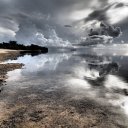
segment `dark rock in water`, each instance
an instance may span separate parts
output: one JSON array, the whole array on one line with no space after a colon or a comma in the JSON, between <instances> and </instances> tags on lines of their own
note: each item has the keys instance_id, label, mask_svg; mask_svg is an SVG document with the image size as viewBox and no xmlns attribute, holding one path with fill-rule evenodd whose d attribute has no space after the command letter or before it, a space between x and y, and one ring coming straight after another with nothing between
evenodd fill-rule
<instances>
[{"instance_id":1,"label":"dark rock in water","mask_svg":"<svg viewBox=\"0 0 128 128\"><path fill-rule=\"evenodd\" d=\"M126 89L123 90L125 95L128 96L128 90Z\"/></svg>"}]
</instances>

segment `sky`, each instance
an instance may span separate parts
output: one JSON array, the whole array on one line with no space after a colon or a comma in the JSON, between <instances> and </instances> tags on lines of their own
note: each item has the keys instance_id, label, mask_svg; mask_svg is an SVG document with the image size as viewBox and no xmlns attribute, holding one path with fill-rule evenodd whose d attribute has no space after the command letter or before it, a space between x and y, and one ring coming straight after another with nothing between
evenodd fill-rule
<instances>
[{"instance_id":1,"label":"sky","mask_svg":"<svg viewBox=\"0 0 128 128\"><path fill-rule=\"evenodd\" d=\"M47 45L54 46L59 45L66 46L77 41L82 37L86 36L86 35L91 27L98 27L101 21L103 21L110 25L120 26L122 30L123 34L120 40L124 40L127 44L128 20L128 0L0 0L0 42L12 40L16 40L20 43L27 44L35 43L41 45Z\"/></svg>"}]
</instances>

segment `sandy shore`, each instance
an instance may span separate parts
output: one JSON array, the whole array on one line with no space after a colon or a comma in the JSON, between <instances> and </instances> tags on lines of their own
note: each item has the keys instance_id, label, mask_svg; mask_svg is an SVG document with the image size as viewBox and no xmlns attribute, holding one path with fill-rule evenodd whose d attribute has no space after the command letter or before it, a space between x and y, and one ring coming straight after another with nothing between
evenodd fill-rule
<instances>
[{"instance_id":1,"label":"sandy shore","mask_svg":"<svg viewBox=\"0 0 128 128\"><path fill-rule=\"evenodd\" d=\"M0 49L0 54L3 53L15 52L19 52L16 50L4 49Z\"/></svg>"},{"instance_id":2,"label":"sandy shore","mask_svg":"<svg viewBox=\"0 0 128 128\"><path fill-rule=\"evenodd\" d=\"M4 49L0 49L0 62L2 62L9 59L14 59L21 53L19 51L15 50Z\"/></svg>"},{"instance_id":3,"label":"sandy shore","mask_svg":"<svg viewBox=\"0 0 128 128\"><path fill-rule=\"evenodd\" d=\"M18 58L16 57L20 55L20 52L15 50L4 49L0 49L0 85L3 81L5 81L7 77L6 75L8 71L13 71L11 70L22 68L23 64L15 63L16 64L11 63L7 64L2 64L1 62L2 62L9 59L13 59Z\"/></svg>"}]
</instances>

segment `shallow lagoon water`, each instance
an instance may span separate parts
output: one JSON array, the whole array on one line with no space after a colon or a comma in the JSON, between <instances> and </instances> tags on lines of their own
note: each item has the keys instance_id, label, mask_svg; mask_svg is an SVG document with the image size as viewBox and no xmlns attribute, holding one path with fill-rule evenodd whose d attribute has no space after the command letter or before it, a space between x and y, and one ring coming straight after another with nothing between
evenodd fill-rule
<instances>
[{"instance_id":1,"label":"shallow lagoon water","mask_svg":"<svg viewBox=\"0 0 128 128\"><path fill-rule=\"evenodd\" d=\"M107 119L105 118L104 120L114 120L113 124L117 127L128 127L128 67L128 57L125 50L120 51L116 50L113 51L109 49L108 51L104 52L103 48L94 48L96 49L90 48L92 49L78 50L73 52L61 53L53 53L43 54L36 56L27 55L20 57L16 60L10 60L4 63L23 63L26 65L21 69L15 70L8 73L8 78L4 87L3 85L3 91L0 100L2 101L6 101L6 103L15 104L20 101L24 100L23 104L27 104L27 103L31 105L32 103L28 101L27 97L36 98L37 97L44 101L47 100L46 105L48 101L51 104L56 103L58 107L61 103L61 105L68 104L72 106L76 109L82 109L87 110L89 101L93 107L93 103L104 108L107 114ZM73 101L77 102L81 101L79 106L71 105ZM86 102L81 107L81 102ZM111 113L109 117L108 111ZM86 117L87 115L86 111L85 113ZM92 109L90 107L90 112ZM109 127L114 127L113 125ZM90 113L93 115L93 112Z\"/></svg>"}]
</instances>

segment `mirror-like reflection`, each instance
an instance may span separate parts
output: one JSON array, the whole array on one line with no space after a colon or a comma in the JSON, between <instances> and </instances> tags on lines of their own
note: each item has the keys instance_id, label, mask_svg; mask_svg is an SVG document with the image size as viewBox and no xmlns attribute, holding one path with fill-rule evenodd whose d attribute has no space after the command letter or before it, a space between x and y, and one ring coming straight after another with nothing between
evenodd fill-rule
<instances>
[{"instance_id":1,"label":"mirror-like reflection","mask_svg":"<svg viewBox=\"0 0 128 128\"><path fill-rule=\"evenodd\" d=\"M4 88L3 92L6 96L6 100L10 102L16 102L16 99L22 97L34 96L34 97L38 96L42 96L42 101L44 97L49 100L53 102L56 101L57 103L61 102L68 103L72 101L77 100L76 101L84 99L84 103L87 99L88 100L106 108L113 113L121 117L116 121L121 125L128 126L127 122L128 116L128 77L127 70L128 70L127 66L128 56L118 55L111 55L107 54L101 55L97 54L97 51L91 49L91 52L85 52L81 53L76 51L72 53L66 53L48 54L35 56L25 55L24 57L20 57L16 60L11 60L4 63L23 63L25 64L24 68L12 71L8 73L7 85ZM117 120L110 116L108 120L110 119ZM28 91L26 94L26 90ZM125 118L124 120L123 115Z\"/></svg>"}]
</instances>

